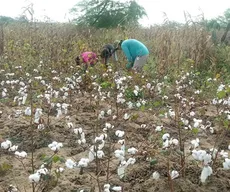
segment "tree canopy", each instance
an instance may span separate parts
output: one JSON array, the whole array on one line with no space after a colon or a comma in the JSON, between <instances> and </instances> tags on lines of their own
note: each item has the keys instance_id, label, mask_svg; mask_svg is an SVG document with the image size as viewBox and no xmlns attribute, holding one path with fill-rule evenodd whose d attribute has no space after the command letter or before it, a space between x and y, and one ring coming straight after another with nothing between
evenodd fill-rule
<instances>
[{"instance_id":1,"label":"tree canopy","mask_svg":"<svg viewBox=\"0 0 230 192\"><path fill-rule=\"evenodd\" d=\"M110 28L119 26L123 26L131 24L134 25L139 25L138 20L145 16L147 16L145 9L141 6L134 0L129 1L125 2L121 2L117 0L83 0L77 4L71 9L71 13L77 18L72 21L79 25L90 26L92 26L98 28Z\"/></svg>"}]
</instances>

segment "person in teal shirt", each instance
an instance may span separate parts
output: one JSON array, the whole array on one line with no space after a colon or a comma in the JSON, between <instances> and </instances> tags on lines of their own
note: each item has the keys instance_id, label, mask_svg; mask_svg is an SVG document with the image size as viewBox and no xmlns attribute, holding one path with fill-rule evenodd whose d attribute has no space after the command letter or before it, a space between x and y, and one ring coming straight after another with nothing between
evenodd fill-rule
<instances>
[{"instance_id":1,"label":"person in teal shirt","mask_svg":"<svg viewBox=\"0 0 230 192\"><path fill-rule=\"evenodd\" d=\"M146 64L149 53L149 51L147 47L141 42L135 39L129 39L125 40L121 40L118 45L118 48L116 49L122 49L128 61L128 64L126 64L126 68L130 70L131 69L140 72L145 64Z\"/></svg>"}]
</instances>

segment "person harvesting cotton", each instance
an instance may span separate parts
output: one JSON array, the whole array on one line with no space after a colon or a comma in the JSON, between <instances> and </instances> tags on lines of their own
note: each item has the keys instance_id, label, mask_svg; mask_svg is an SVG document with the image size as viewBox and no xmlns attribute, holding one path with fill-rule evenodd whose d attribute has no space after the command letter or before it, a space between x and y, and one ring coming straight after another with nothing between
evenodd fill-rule
<instances>
[{"instance_id":1,"label":"person harvesting cotton","mask_svg":"<svg viewBox=\"0 0 230 192\"><path fill-rule=\"evenodd\" d=\"M103 46L101 53L101 55L100 55L103 60L103 62L107 68L108 64L109 58L113 57L115 61L118 61L116 51L118 49L115 49L115 46L111 44L107 44Z\"/></svg>"},{"instance_id":2,"label":"person harvesting cotton","mask_svg":"<svg viewBox=\"0 0 230 192\"><path fill-rule=\"evenodd\" d=\"M118 46L118 49L122 49L128 61L127 65L126 63L126 67L128 70L132 69L139 72L142 70L144 65L146 64L149 53L149 51L147 47L141 42L135 39L129 39L125 40L121 40Z\"/></svg>"},{"instance_id":3,"label":"person harvesting cotton","mask_svg":"<svg viewBox=\"0 0 230 192\"><path fill-rule=\"evenodd\" d=\"M89 51L87 51L80 54L80 55L75 58L75 61L77 65L83 65L83 69L86 70L89 66L93 67L98 61L98 59L96 53Z\"/></svg>"}]
</instances>

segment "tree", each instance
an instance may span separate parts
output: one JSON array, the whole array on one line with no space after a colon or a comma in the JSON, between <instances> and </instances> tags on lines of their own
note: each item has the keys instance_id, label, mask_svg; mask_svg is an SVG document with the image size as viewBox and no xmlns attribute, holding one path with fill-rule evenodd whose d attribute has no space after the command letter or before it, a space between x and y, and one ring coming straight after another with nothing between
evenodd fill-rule
<instances>
[{"instance_id":1,"label":"tree","mask_svg":"<svg viewBox=\"0 0 230 192\"><path fill-rule=\"evenodd\" d=\"M119 26L123 26L131 24L132 25L138 25L138 20L145 16L147 16L145 9L141 6L134 0L133 0L126 2L120 2L117 0L83 0L77 4L72 8L70 12L78 17L72 21L79 25L90 26L98 28L110 28Z\"/></svg>"},{"instance_id":2,"label":"tree","mask_svg":"<svg viewBox=\"0 0 230 192\"><path fill-rule=\"evenodd\" d=\"M224 12L223 16L219 16L215 19L208 20L206 25L208 30L212 32L212 38L214 43L217 43L217 31L221 30L219 29L224 29L224 33L221 38L221 42L222 44L225 40L230 29L230 8L229 8Z\"/></svg>"}]
</instances>

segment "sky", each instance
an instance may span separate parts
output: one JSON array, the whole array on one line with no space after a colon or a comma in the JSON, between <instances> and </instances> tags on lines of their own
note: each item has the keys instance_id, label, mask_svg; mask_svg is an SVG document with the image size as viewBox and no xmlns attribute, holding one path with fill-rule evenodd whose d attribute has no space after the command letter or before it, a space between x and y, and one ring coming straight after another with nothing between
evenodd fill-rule
<instances>
[{"instance_id":1,"label":"sky","mask_svg":"<svg viewBox=\"0 0 230 192\"><path fill-rule=\"evenodd\" d=\"M164 12L170 20L181 22L184 22L184 11L189 13L194 18L202 13L206 19L214 18L220 15L223 15L223 12L228 8L230 8L230 0L220 0L216 1L212 0L137 0L138 3L144 7L148 15L148 18L144 18L140 20L140 23L145 26L148 26L152 24L159 24L163 22L164 18ZM34 13L34 17L42 21L46 16L53 21L66 22L73 17L69 14L69 10L80 0L0 0L0 15L8 16L13 17L18 17L23 11L23 7L25 7L31 3L33 3Z\"/></svg>"}]
</instances>

